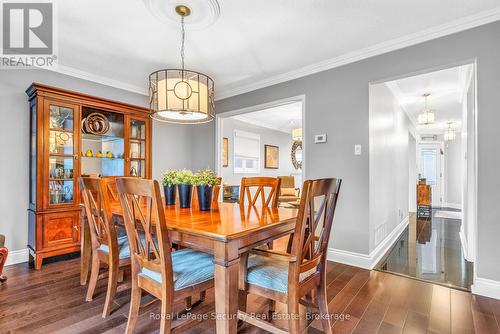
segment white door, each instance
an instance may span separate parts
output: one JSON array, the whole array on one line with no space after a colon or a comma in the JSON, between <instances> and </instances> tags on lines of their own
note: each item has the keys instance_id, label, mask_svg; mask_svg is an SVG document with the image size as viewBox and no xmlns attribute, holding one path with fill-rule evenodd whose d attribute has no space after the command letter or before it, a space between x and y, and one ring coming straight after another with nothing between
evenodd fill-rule
<instances>
[{"instance_id":1,"label":"white door","mask_svg":"<svg viewBox=\"0 0 500 334\"><path fill-rule=\"evenodd\" d=\"M423 143L419 145L419 172L421 177L426 179L426 183L431 186L432 192L432 206L438 207L442 206L442 189L441 150L442 143Z\"/></svg>"}]
</instances>

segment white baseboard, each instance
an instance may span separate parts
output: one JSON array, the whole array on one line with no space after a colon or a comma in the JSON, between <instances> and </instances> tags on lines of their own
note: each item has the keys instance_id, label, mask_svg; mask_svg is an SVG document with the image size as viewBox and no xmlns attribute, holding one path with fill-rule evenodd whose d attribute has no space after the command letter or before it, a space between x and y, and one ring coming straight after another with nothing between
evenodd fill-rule
<instances>
[{"instance_id":1,"label":"white baseboard","mask_svg":"<svg viewBox=\"0 0 500 334\"><path fill-rule=\"evenodd\" d=\"M461 204L453 203L444 203L443 202L442 207L448 208L457 209L461 210L462 209L462 205Z\"/></svg>"},{"instance_id":2,"label":"white baseboard","mask_svg":"<svg viewBox=\"0 0 500 334\"><path fill-rule=\"evenodd\" d=\"M371 269L371 260L369 255L332 248L328 249L327 259L330 261L367 269Z\"/></svg>"},{"instance_id":3,"label":"white baseboard","mask_svg":"<svg viewBox=\"0 0 500 334\"><path fill-rule=\"evenodd\" d=\"M373 269L380 260L385 255L400 236L409 223L409 217L407 216L400 222L396 228L392 230L376 248L368 255L360 253L352 252L333 248L329 248L327 258L328 260L341 263L366 269Z\"/></svg>"},{"instance_id":4,"label":"white baseboard","mask_svg":"<svg viewBox=\"0 0 500 334\"><path fill-rule=\"evenodd\" d=\"M500 281L497 281L483 278L475 277L473 285L471 286L471 290L473 294L484 296L496 299L500 299Z\"/></svg>"},{"instance_id":5,"label":"white baseboard","mask_svg":"<svg viewBox=\"0 0 500 334\"><path fill-rule=\"evenodd\" d=\"M5 265L7 266L16 264L26 262L29 260L29 253L28 249L20 249L22 250L9 251L7 258L6 264Z\"/></svg>"}]
</instances>

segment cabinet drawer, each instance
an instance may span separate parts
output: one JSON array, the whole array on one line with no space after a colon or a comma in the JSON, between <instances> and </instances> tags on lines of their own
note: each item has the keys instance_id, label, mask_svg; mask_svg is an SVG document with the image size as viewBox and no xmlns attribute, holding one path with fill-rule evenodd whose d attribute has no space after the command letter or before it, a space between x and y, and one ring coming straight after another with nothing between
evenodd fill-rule
<instances>
[{"instance_id":1,"label":"cabinet drawer","mask_svg":"<svg viewBox=\"0 0 500 334\"><path fill-rule=\"evenodd\" d=\"M42 231L41 230L43 248L49 248L74 244L79 242L79 211L67 212L45 214L43 218Z\"/></svg>"}]
</instances>

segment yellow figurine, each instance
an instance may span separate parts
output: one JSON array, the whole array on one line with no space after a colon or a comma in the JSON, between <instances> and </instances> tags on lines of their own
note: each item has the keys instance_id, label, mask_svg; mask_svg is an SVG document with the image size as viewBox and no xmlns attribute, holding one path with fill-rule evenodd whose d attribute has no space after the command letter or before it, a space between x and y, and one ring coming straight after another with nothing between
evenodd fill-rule
<instances>
[{"instance_id":1,"label":"yellow figurine","mask_svg":"<svg viewBox=\"0 0 500 334\"><path fill-rule=\"evenodd\" d=\"M86 157L93 157L93 155L92 150L88 149L85 154Z\"/></svg>"},{"instance_id":2,"label":"yellow figurine","mask_svg":"<svg viewBox=\"0 0 500 334\"><path fill-rule=\"evenodd\" d=\"M107 151L106 153L106 157L109 158L114 158L114 154L110 151Z\"/></svg>"},{"instance_id":3,"label":"yellow figurine","mask_svg":"<svg viewBox=\"0 0 500 334\"><path fill-rule=\"evenodd\" d=\"M99 151L96 153L96 157L101 158L103 157L103 155L101 151Z\"/></svg>"}]
</instances>

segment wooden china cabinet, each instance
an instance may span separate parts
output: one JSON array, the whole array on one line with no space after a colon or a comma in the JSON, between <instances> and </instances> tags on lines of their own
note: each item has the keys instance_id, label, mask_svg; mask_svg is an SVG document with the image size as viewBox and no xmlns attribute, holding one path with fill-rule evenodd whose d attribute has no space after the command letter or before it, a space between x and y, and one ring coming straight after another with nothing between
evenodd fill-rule
<instances>
[{"instance_id":1,"label":"wooden china cabinet","mask_svg":"<svg viewBox=\"0 0 500 334\"><path fill-rule=\"evenodd\" d=\"M152 128L148 109L105 99L34 83L26 91L29 99L30 115L30 140L29 225L28 248L36 269L40 269L44 258L80 251L80 242L81 210L78 177L82 175L99 175L103 177L132 176L151 178L151 148Z\"/></svg>"}]
</instances>

